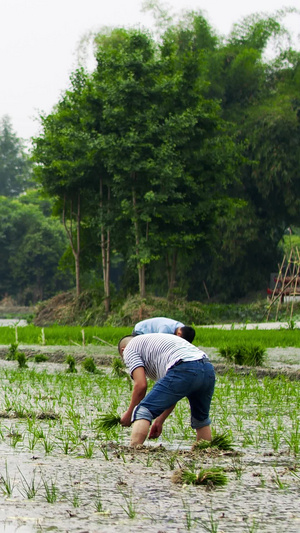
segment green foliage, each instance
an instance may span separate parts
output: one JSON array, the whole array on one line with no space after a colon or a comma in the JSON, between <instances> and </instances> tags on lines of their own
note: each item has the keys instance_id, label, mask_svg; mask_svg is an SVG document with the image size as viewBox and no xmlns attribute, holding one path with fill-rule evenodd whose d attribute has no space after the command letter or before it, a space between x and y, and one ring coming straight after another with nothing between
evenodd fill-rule
<instances>
[{"instance_id":1,"label":"green foliage","mask_svg":"<svg viewBox=\"0 0 300 533\"><path fill-rule=\"evenodd\" d=\"M34 357L34 361L37 363L47 362L50 359L44 354L36 354Z\"/></svg>"},{"instance_id":2,"label":"green foliage","mask_svg":"<svg viewBox=\"0 0 300 533\"><path fill-rule=\"evenodd\" d=\"M76 364L75 358L73 356L69 355L66 358L66 363L68 364L68 368L67 368L66 372L73 373L77 373Z\"/></svg>"},{"instance_id":3,"label":"green foliage","mask_svg":"<svg viewBox=\"0 0 300 533\"><path fill-rule=\"evenodd\" d=\"M21 352L17 352L16 357L16 359L18 363L19 368L23 369L28 367L27 363L27 359L25 353Z\"/></svg>"},{"instance_id":4,"label":"green foliage","mask_svg":"<svg viewBox=\"0 0 300 533\"><path fill-rule=\"evenodd\" d=\"M264 363L266 349L260 345L250 344L245 344L243 345L228 345L219 349L219 351L221 356L232 362L239 365L256 366L260 366Z\"/></svg>"},{"instance_id":5,"label":"green foliage","mask_svg":"<svg viewBox=\"0 0 300 533\"><path fill-rule=\"evenodd\" d=\"M27 359L25 353L21 352L18 351L18 347L19 343L14 342L10 344L9 350L6 359L12 361L17 361L19 366L19 368L27 368Z\"/></svg>"},{"instance_id":6,"label":"green foliage","mask_svg":"<svg viewBox=\"0 0 300 533\"><path fill-rule=\"evenodd\" d=\"M115 357L112 362L112 369L114 374L118 377L123 377L127 375L126 371L126 367L124 363L120 357Z\"/></svg>"},{"instance_id":7,"label":"green foliage","mask_svg":"<svg viewBox=\"0 0 300 533\"><path fill-rule=\"evenodd\" d=\"M93 373L97 373L98 371L94 360L93 357L87 357L83 360L82 365L83 369L88 372Z\"/></svg>"},{"instance_id":8,"label":"green foliage","mask_svg":"<svg viewBox=\"0 0 300 533\"><path fill-rule=\"evenodd\" d=\"M227 485L228 479L222 468L212 467L207 469L203 468L197 473L191 470L185 469L180 471L173 476L173 482L175 479L177 483L180 482L186 484L201 485L222 486Z\"/></svg>"},{"instance_id":9,"label":"green foliage","mask_svg":"<svg viewBox=\"0 0 300 533\"><path fill-rule=\"evenodd\" d=\"M60 287L65 288L64 277L58 270L60 259L66 248L66 240L61 223L56 219L47 217L43 214L39 206L24 203L16 199L0 197L0 216L1 220L0 243L0 297L8 293L17 297L21 305L30 305L40 299L52 296Z\"/></svg>"},{"instance_id":10,"label":"green foliage","mask_svg":"<svg viewBox=\"0 0 300 533\"><path fill-rule=\"evenodd\" d=\"M199 450L210 448L217 448L221 450L228 451L230 451L234 449L232 436L227 432L228 433L218 434L214 435L211 441L201 440L197 442L194 446L194 449L201 449Z\"/></svg>"},{"instance_id":11,"label":"green foliage","mask_svg":"<svg viewBox=\"0 0 300 533\"><path fill-rule=\"evenodd\" d=\"M30 177L30 165L29 160L21 141L13 131L10 119L8 116L4 116L0 121L0 196L15 197L19 195L28 186Z\"/></svg>"},{"instance_id":12,"label":"green foliage","mask_svg":"<svg viewBox=\"0 0 300 533\"><path fill-rule=\"evenodd\" d=\"M266 348L270 348L279 346L286 347L291 346L300 347L300 329L296 328L284 328L276 330L248 329L229 329L200 327L195 325L196 336L193 345L205 347L252 345L258 345ZM131 334L133 326L129 327L111 327L89 327L85 328L85 339L87 344L99 345L99 341L93 337L97 336L115 347L115 353L117 353L117 345L121 337ZM81 326L54 326L47 328L46 334L46 344L50 346L57 345L69 346L72 341L81 345L82 337L82 330ZM38 340L41 333L41 328L32 325L22 328L18 328L18 332L19 342L23 344L39 344ZM15 333L13 328L7 327L0 327L0 344L5 344L9 345L14 342ZM108 348L109 353L114 348Z\"/></svg>"},{"instance_id":13,"label":"green foliage","mask_svg":"<svg viewBox=\"0 0 300 533\"><path fill-rule=\"evenodd\" d=\"M116 413L108 413L100 416L95 424L98 431L102 431L106 432L112 429L116 426L120 424L121 417L120 416L115 414Z\"/></svg>"},{"instance_id":14,"label":"green foliage","mask_svg":"<svg viewBox=\"0 0 300 533\"><path fill-rule=\"evenodd\" d=\"M6 359L11 361L16 360L18 352L18 343L14 342L10 345Z\"/></svg>"}]
</instances>

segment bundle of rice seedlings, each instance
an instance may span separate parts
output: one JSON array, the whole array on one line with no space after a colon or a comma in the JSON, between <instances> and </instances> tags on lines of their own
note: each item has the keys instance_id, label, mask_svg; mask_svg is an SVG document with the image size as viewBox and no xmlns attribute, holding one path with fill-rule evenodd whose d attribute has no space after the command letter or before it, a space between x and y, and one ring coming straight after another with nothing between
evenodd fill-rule
<instances>
[{"instance_id":1,"label":"bundle of rice seedlings","mask_svg":"<svg viewBox=\"0 0 300 533\"><path fill-rule=\"evenodd\" d=\"M234 449L233 441L231 436L230 434L225 432L226 433L220 434L216 434L212 439L211 443L211 447L215 447L222 450L226 451L230 451Z\"/></svg>"},{"instance_id":2,"label":"bundle of rice seedlings","mask_svg":"<svg viewBox=\"0 0 300 533\"><path fill-rule=\"evenodd\" d=\"M201 469L199 473L198 474L197 479L195 483L197 485L203 484L204 485L211 484L211 483L216 486L225 486L228 480L226 475L222 469L217 467L213 467L209 469Z\"/></svg>"},{"instance_id":3,"label":"bundle of rice seedlings","mask_svg":"<svg viewBox=\"0 0 300 533\"><path fill-rule=\"evenodd\" d=\"M175 483L189 484L198 485L203 485L224 486L228 481L227 477L222 469L217 467L213 467L208 469L201 469L197 475L194 471L181 469L175 472L172 477L172 481Z\"/></svg>"},{"instance_id":4,"label":"bundle of rice seedlings","mask_svg":"<svg viewBox=\"0 0 300 533\"><path fill-rule=\"evenodd\" d=\"M233 450L233 448L232 437L227 433L222 433L224 434L215 435L212 439L211 441L201 440L194 445L194 449L199 449L201 450L209 448L217 448L221 450L228 451Z\"/></svg>"},{"instance_id":5,"label":"bundle of rice seedlings","mask_svg":"<svg viewBox=\"0 0 300 533\"><path fill-rule=\"evenodd\" d=\"M125 368L126 368L123 362L120 357L117 357L113 359L112 364L113 373L117 376L119 377L123 377L127 376Z\"/></svg>"},{"instance_id":6,"label":"bundle of rice seedlings","mask_svg":"<svg viewBox=\"0 0 300 533\"><path fill-rule=\"evenodd\" d=\"M107 432L116 426L120 423L121 418L120 416L115 414L116 413L108 413L100 416L96 423L96 426L98 430Z\"/></svg>"},{"instance_id":7,"label":"bundle of rice seedlings","mask_svg":"<svg viewBox=\"0 0 300 533\"><path fill-rule=\"evenodd\" d=\"M123 362L119 357L115 357L112 362L112 366L113 374L118 377L125 377L128 382L128 384L131 391L132 389L132 382L131 378L127 372L126 371L126 367Z\"/></svg>"},{"instance_id":8,"label":"bundle of rice seedlings","mask_svg":"<svg viewBox=\"0 0 300 533\"><path fill-rule=\"evenodd\" d=\"M227 477L222 468L214 467L206 469L201 469L197 475L193 470L183 469L178 469L173 473L172 478L173 483L182 484L203 485L220 486L224 486L228 481Z\"/></svg>"}]
</instances>

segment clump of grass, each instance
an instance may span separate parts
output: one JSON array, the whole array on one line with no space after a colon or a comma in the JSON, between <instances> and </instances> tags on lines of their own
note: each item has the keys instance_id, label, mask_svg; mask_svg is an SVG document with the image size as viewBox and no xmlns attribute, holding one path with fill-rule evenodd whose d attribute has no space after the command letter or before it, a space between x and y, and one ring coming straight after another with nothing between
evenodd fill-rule
<instances>
[{"instance_id":1,"label":"clump of grass","mask_svg":"<svg viewBox=\"0 0 300 533\"><path fill-rule=\"evenodd\" d=\"M82 366L85 371L92 373L97 373L99 372L97 368L93 358L91 357L86 357L82 363Z\"/></svg>"},{"instance_id":2,"label":"clump of grass","mask_svg":"<svg viewBox=\"0 0 300 533\"><path fill-rule=\"evenodd\" d=\"M11 343L7 353L6 360L10 360L11 361L16 360L17 355L18 351L18 343L16 342L12 342L14 343Z\"/></svg>"},{"instance_id":3,"label":"clump of grass","mask_svg":"<svg viewBox=\"0 0 300 533\"><path fill-rule=\"evenodd\" d=\"M28 367L27 363L27 359L25 353L21 352L17 352L16 357L16 359L18 363L19 368L23 369Z\"/></svg>"},{"instance_id":4,"label":"clump of grass","mask_svg":"<svg viewBox=\"0 0 300 533\"><path fill-rule=\"evenodd\" d=\"M172 477L172 482L179 484L207 485L216 486L222 486L226 485L228 481L227 477L222 468L212 467L208 469L202 468L198 474L192 470L184 469L180 469L175 471Z\"/></svg>"},{"instance_id":5,"label":"clump of grass","mask_svg":"<svg viewBox=\"0 0 300 533\"><path fill-rule=\"evenodd\" d=\"M260 345L250 344L243 344L241 345L228 345L220 348L219 351L220 355L231 362L239 365L254 366L261 366L265 359L266 349Z\"/></svg>"},{"instance_id":6,"label":"clump of grass","mask_svg":"<svg viewBox=\"0 0 300 533\"><path fill-rule=\"evenodd\" d=\"M119 424L120 424L121 417L118 415L114 413L108 413L100 416L96 422L96 427L99 431L103 431L107 432L115 427Z\"/></svg>"},{"instance_id":7,"label":"clump of grass","mask_svg":"<svg viewBox=\"0 0 300 533\"><path fill-rule=\"evenodd\" d=\"M66 372L73 373L77 373L75 358L71 355L67 355L65 362L69 365L66 371Z\"/></svg>"},{"instance_id":8,"label":"clump of grass","mask_svg":"<svg viewBox=\"0 0 300 533\"><path fill-rule=\"evenodd\" d=\"M12 361L17 361L18 363L20 368L26 368L27 366L27 359L25 353L21 352L18 351L18 342L15 342L10 345L6 359Z\"/></svg>"},{"instance_id":9,"label":"clump of grass","mask_svg":"<svg viewBox=\"0 0 300 533\"><path fill-rule=\"evenodd\" d=\"M39 363L48 361L49 358L44 354L36 354L34 357L34 361L37 363Z\"/></svg>"},{"instance_id":10,"label":"clump of grass","mask_svg":"<svg viewBox=\"0 0 300 533\"><path fill-rule=\"evenodd\" d=\"M125 368L126 368L123 362L120 357L115 357L112 362L112 369L114 374L119 377L125 377L127 374Z\"/></svg>"},{"instance_id":11,"label":"clump of grass","mask_svg":"<svg viewBox=\"0 0 300 533\"><path fill-rule=\"evenodd\" d=\"M115 376L123 378L124 376L127 380L129 385L130 391L132 388L132 383L131 379L129 375L126 371L126 367L120 357L115 357L112 362L112 367L113 373Z\"/></svg>"},{"instance_id":12,"label":"clump of grass","mask_svg":"<svg viewBox=\"0 0 300 533\"><path fill-rule=\"evenodd\" d=\"M217 448L221 450L228 451L230 451L234 449L234 447L231 435L228 433L222 433L224 434L219 434L214 436L211 441L201 440L196 443L193 447L194 449L198 449Z\"/></svg>"}]
</instances>

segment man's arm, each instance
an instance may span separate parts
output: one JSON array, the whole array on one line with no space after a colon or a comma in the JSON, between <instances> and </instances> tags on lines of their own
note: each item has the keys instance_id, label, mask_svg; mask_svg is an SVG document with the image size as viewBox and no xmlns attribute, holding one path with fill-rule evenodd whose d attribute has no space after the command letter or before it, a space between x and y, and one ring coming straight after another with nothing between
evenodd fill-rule
<instances>
[{"instance_id":1,"label":"man's arm","mask_svg":"<svg viewBox=\"0 0 300 533\"><path fill-rule=\"evenodd\" d=\"M133 371L132 375L134 383L130 404L126 412L122 414L121 421L121 425L126 426L131 426L131 419L132 413L134 409L140 402L144 397L146 393L147 389L147 381L145 373L144 367L138 367Z\"/></svg>"},{"instance_id":2,"label":"man's arm","mask_svg":"<svg viewBox=\"0 0 300 533\"><path fill-rule=\"evenodd\" d=\"M162 431L162 427L164 422L174 409L176 404L174 404L174 405L167 409L158 417L155 420L151 427L151 428L148 439L158 438L161 435Z\"/></svg>"}]
</instances>

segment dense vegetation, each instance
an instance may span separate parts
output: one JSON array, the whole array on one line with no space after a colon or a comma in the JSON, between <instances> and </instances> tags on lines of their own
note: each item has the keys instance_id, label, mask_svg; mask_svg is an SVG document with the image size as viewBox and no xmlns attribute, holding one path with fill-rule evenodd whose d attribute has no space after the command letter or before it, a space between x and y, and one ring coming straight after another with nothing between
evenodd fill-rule
<instances>
[{"instance_id":1,"label":"dense vegetation","mask_svg":"<svg viewBox=\"0 0 300 533\"><path fill-rule=\"evenodd\" d=\"M177 22L169 22L156 40L148 31L119 28L97 34L94 41L97 66L90 74L80 67L71 75L69 88L49 115L41 117L42 132L34 141L32 163L36 184L41 188L14 199L16 188L4 173L0 177L8 186L1 186L0 215L5 222L0 229L0 298L8 293L23 303L41 300L73 285L75 278L77 297L92 289L96 299L103 301L103 312L107 315L111 307L130 294L182 297L191 300L234 301L254 290L267 289L270 272L277 270L281 254L280 244L285 233L299 226L299 182L300 54L289 47L282 21L285 13L281 11L274 16L252 16L237 24L227 38L219 37L201 13L189 13ZM276 40L276 55L270 60L266 60L266 49ZM1 144L1 158L6 152ZM28 170L28 186L32 175ZM67 268L65 275L58 269Z\"/></svg>"}]
</instances>

